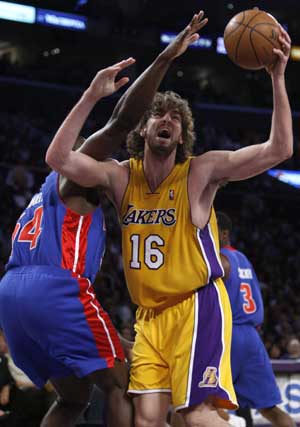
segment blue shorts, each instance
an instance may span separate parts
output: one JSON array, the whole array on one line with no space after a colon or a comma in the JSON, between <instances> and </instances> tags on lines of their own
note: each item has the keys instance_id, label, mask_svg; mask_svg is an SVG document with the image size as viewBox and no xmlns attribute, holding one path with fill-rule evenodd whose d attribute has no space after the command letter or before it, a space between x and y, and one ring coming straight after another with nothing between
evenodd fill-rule
<instances>
[{"instance_id":1,"label":"blue shorts","mask_svg":"<svg viewBox=\"0 0 300 427\"><path fill-rule=\"evenodd\" d=\"M234 388L237 396L238 402L241 408L254 408L256 409L269 408L281 403L281 397L267 352L263 343L257 331L253 326L247 325L233 325L232 338L231 357L232 373Z\"/></svg>"},{"instance_id":2,"label":"blue shorts","mask_svg":"<svg viewBox=\"0 0 300 427\"><path fill-rule=\"evenodd\" d=\"M74 277L70 271L49 266L28 266L9 270L0 282L0 324L4 332L13 359L17 366L24 371L37 386L41 387L51 378L59 378L74 374L78 377L83 377L95 371L114 366L115 359L124 360L124 355L119 338L107 314L96 300L93 288L90 281L84 278Z\"/></svg>"}]
</instances>

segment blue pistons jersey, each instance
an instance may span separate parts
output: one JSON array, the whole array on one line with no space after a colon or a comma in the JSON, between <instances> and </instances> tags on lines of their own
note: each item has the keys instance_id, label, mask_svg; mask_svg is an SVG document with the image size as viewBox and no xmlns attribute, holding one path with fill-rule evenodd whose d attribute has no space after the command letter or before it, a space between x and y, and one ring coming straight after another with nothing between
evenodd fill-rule
<instances>
[{"instance_id":1,"label":"blue pistons jersey","mask_svg":"<svg viewBox=\"0 0 300 427\"><path fill-rule=\"evenodd\" d=\"M228 278L225 282L226 288L231 302L232 312L233 324L247 324L255 327L262 324L264 315L263 302L259 283L252 265L245 255L232 247L226 246L221 249L221 253L228 258L230 265L230 274Z\"/></svg>"},{"instance_id":2,"label":"blue pistons jersey","mask_svg":"<svg viewBox=\"0 0 300 427\"><path fill-rule=\"evenodd\" d=\"M232 379L238 402L241 408L270 408L282 402L279 389L277 385L270 361L262 340L256 327L262 324L264 314L262 297L259 283L251 263L244 254L229 246L221 248L221 253L226 256L230 264L230 273L229 278L225 280L225 284L231 304L233 325L232 334L231 357Z\"/></svg>"},{"instance_id":3,"label":"blue pistons jersey","mask_svg":"<svg viewBox=\"0 0 300 427\"><path fill-rule=\"evenodd\" d=\"M5 270L9 270L15 267L23 267L33 265L58 267L69 270L76 275L87 278L93 282L100 267L105 248L105 224L102 210L99 206L92 213L81 215L66 207L60 198L58 191L58 185L59 175L55 172L51 172L42 186L40 192L33 196L32 200L19 218L12 236L12 251Z\"/></svg>"}]
</instances>

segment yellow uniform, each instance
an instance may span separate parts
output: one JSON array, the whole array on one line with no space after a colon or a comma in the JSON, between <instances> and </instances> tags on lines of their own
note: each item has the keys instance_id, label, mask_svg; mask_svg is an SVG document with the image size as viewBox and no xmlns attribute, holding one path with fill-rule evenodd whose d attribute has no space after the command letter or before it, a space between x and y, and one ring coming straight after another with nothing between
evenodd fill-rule
<instances>
[{"instance_id":1,"label":"yellow uniform","mask_svg":"<svg viewBox=\"0 0 300 427\"><path fill-rule=\"evenodd\" d=\"M138 305L136 330L137 334L134 348L129 391L133 393L160 391L171 392L174 406L178 409L200 403L210 395L219 406L233 407L237 404L231 382L230 365L231 318L230 304L222 280L223 271L219 256L218 232L215 213L213 208L208 223L202 231L192 224L187 185L188 174L191 158L182 163L175 165L170 174L153 193L150 189L145 178L142 160L130 159L130 178L122 203L121 214L124 269L128 287L133 302Z\"/></svg>"}]
</instances>

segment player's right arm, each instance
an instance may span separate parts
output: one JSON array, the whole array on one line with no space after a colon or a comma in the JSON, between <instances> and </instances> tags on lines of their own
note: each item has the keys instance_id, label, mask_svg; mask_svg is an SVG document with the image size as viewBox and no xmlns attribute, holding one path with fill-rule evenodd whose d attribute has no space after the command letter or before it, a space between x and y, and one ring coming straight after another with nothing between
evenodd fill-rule
<instances>
[{"instance_id":1,"label":"player's right arm","mask_svg":"<svg viewBox=\"0 0 300 427\"><path fill-rule=\"evenodd\" d=\"M85 170L87 161L83 155L75 154L72 150L79 136L81 129L90 113L98 101L102 98L110 95L115 92L121 87L128 82L128 78L124 77L117 81L116 78L119 72L130 65L134 62L133 58L130 58L114 65L106 68L98 72L90 84L61 125L54 137L46 153L46 162L56 171L63 175L76 165L82 161L81 169ZM64 175L68 178L73 179L67 175Z\"/></svg>"},{"instance_id":2,"label":"player's right arm","mask_svg":"<svg viewBox=\"0 0 300 427\"><path fill-rule=\"evenodd\" d=\"M60 162L58 167L52 166L59 174L82 187L87 187L85 188L100 186L104 189L110 188L111 181L113 180L115 174L121 166L114 160L110 160L99 162L89 156L78 152L70 151L69 155L65 156L65 161Z\"/></svg>"},{"instance_id":3,"label":"player's right arm","mask_svg":"<svg viewBox=\"0 0 300 427\"><path fill-rule=\"evenodd\" d=\"M271 74L273 93L273 113L270 133L269 138L266 142L241 148L235 151L212 151L200 156L193 161L195 173L197 165L200 167L205 160L207 167L207 174L209 183L221 184L230 181L244 180L257 175L275 166L291 157L293 153L293 135L291 110L285 83L285 70L290 53L291 41L287 32L282 29L280 38L282 49L274 49L274 53L278 56L278 60L274 66L267 71Z\"/></svg>"}]
</instances>

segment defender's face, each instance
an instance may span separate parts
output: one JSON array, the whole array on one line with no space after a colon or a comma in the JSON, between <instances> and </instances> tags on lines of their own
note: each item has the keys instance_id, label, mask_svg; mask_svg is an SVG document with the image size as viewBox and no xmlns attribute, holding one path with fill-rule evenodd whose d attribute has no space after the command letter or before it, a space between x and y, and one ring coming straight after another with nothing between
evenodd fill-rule
<instances>
[{"instance_id":1,"label":"defender's face","mask_svg":"<svg viewBox=\"0 0 300 427\"><path fill-rule=\"evenodd\" d=\"M169 110L171 111L156 112L151 116L141 132L141 136L144 137L146 143L153 152L162 154L165 153L167 154L173 151L178 145L183 143L182 136L182 119L178 110Z\"/></svg>"}]
</instances>

